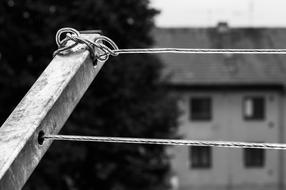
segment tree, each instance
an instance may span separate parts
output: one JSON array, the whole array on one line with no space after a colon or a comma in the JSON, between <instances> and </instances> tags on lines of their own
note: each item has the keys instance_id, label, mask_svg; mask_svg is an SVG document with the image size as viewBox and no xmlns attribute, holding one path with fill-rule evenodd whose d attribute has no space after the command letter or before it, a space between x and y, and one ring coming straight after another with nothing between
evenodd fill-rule
<instances>
[{"instance_id":1,"label":"tree","mask_svg":"<svg viewBox=\"0 0 286 190\"><path fill-rule=\"evenodd\" d=\"M104 34L112 39L122 48L147 47L153 43L150 34L153 24L153 17L159 12L149 7L149 0L115 0L111 1L97 0L90 0L82 1L78 0L46 1L24 0L20 1L8 0L0 3L0 28L0 44L1 61L0 74L0 117L3 122L13 108L50 61L52 53L56 48L54 40L54 34L60 27L69 26L78 29L101 29ZM173 136L176 129L176 123L177 111L174 99L168 95L163 87L160 77L161 64L159 59L150 55L121 55L117 57L110 58L76 109L64 128L62 134L94 135L159 138L168 138ZM41 189L100 189L104 190L137 189L158 189L162 186L169 169L168 159L163 146L92 143L78 143L56 142L47 153L25 187L26 190Z\"/></svg>"}]
</instances>

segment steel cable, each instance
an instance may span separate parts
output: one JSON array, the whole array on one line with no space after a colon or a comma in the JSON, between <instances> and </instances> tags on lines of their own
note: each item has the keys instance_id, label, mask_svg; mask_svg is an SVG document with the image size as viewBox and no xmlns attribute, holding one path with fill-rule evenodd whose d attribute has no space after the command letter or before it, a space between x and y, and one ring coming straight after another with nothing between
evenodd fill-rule
<instances>
[{"instance_id":1,"label":"steel cable","mask_svg":"<svg viewBox=\"0 0 286 190\"><path fill-rule=\"evenodd\" d=\"M61 55L67 53L68 50L79 44L85 44L90 53L90 55L93 61L97 60L106 61L110 56L117 56L121 54L152 54L163 53L186 54L282 54L286 54L286 49L204 49L182 48L152 48L130 49L119 49L115 42L109 38L102 35L98 36L96 40L92 41L85 39L80 36L80 32L72 28L61 28L56 35L56 42L59 48L59 49L54 52L54 55ZM124 143L147 144L172 145L191 146L207 146L218 147L241 148L249 148L272 149L277 149L286 150L286 144L272 143L257 143L245 142L223 141L212 141L190 140L162 139L134 138L109 137L83 136L58 135L44 135L43 139L55 140L74 141L104 142L109 143ZM66 42L70 40L75 42L68 46ZM66 36L63 40L60 36L66 32ZM94 51L97 47L100 51ZM107 45L103 44L107 42Z\"/></svg>"},{"instance_id":2,"label":"steel cable","mask_svg":"<svg viewBox=\"0 0 286 190\"><path fill-rule=\"evenodd\" d=\"M162 139L140 138L132 138L114 137L110 137L88 136L83 136L61 135L44 135L43 138L48 140L69 141L80 141L91 142L112 143L116 143L139 144L151 144L162 145L185 146L206 146L217 147L240 148L247 148L270 149L275 149L286 150L286 144L272 143L260 143L246 142L224 141L216 141L194 140L188 140L166 139Z\"/></svg>"},{"instance_id":3,"label":"steel cable","mask_svg":"<svg viewBox=\"0 0 286 190\"><path fill-rule=\"evenodd\" d=\"M59 49L54 52L54 55L61 54L65 54L68 50L72 48L79 43L85 44L90 53L92 59L95 60L106 61L110 56L117 56L121 54L159 54L163 53L182 54L281 54L286 55L286 49L209 49L187 48L148 48L126 49L119 49L115 42L111 39L105 36L101 35L98 36L95 41L85 39L80 36L80 32L72 28L62 28L57 32L56 37L56 42L59 48ZM69 40L75 41L74 43L68 46L66 45ZM66 34L66 37L63 39L61 39L61 35ZM95 48L99 49L101 53L96 53Z\"/></svg>"}]
</instances>

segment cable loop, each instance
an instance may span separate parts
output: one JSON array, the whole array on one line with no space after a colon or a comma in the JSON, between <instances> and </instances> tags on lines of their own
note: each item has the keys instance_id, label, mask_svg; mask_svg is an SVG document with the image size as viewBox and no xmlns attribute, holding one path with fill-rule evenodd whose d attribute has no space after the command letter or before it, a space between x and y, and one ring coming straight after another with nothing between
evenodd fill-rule
<instances>
[{"instance_id":1,"label":"cable loop","mask_svg":"<svg viewBox=\"0 0 286 190\"><path fill-rule=\"evenodd\" d=\"M101 45L105 46L106 49L110 51L109 52L112 56L116 56L120 54L115 52L116 50L120 50L119 49L115 42L109 38L105 36L101 36L95 41L97 42L101 40L108 43L108 44L112 46L113 49L108 48L108 47L103 44Z\"/></svg>"},{"instance_id":2,"label":"cable loop","mask_svg":"<svg viewBox=\"0 0 286 190\"><path fill-rule=\"evenodd\" d=\"M72 35L78 36L80 35L79 31L78 31L74 29L69 27L64 27L66 28L63 28L57 31L56 36L56 41L57 45L59 48L64 46L67 41L66 38L62 40L61 39L62 34L67 33L71 34Z\"/></svg>"},{"instance_id":3,"label":"cable loop","mask_svg":"<svg viewBox=\"0 0 286 190\"><path fill-rule=\"evenodd\" d=\"M66 27L68 28L63 28L59 30L56 34L56 42L58 46L58 50L54 51L54 56L59 54L62 55L66 54L69 50L79 44L85 44L87 49L89 50L91 59L96 66L97 60L102 61L106 61L109 59L110 55L115 56L119 55L115 51L119 50L118 46L109 38L105 36L100 36L95 39L95 41L88 40L81 37L80 36L80 32L72 28ZM72 45L67 45L68 40L69 41L73 41ZM61 40L61 38L64 33L66 34L65 38ZM95 48L99 49L101 51L95 51ZM111 47L110 49L107 45L110 45ZM104 42L108 44L106 45L103 44Z\"/></svg>"}]
</instances>

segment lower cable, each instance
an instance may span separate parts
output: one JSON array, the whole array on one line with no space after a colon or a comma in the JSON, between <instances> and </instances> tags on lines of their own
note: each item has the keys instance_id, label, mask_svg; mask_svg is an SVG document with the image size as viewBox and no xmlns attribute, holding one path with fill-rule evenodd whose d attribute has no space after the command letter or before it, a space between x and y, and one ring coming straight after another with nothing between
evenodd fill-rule
<instances>
[{"instance_id":1,"label":"lower cable","mask_svg":"<svg viewBox=\"0 0 286 190\"><path fill-rule=\"evenodd\" d=\"M286 144L274 143L257 143L247 142L225 141L215 141L193 140L188 140L166 139L161 139L139 138L132 138L114 137L110 137L88 136L83 136L61 135L46 135L42 137L47 140L70 141L80 141L91 142L112 143L116 143L139 144L145 144L162 145L185 146L205 146L216 147L239 148L248 148L265 149L269 149L286 150Z\"/></svg>"}]
</instances>

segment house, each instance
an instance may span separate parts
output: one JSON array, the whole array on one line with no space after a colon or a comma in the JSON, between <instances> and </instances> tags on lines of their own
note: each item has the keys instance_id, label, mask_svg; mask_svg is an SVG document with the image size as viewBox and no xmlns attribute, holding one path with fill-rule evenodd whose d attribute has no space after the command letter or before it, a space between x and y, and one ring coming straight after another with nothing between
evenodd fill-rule
<instances>
[{"instance_id":1,"label":"house","mask_svg":"<svg viewBox=\"0 0 286 190\"><path fill-rule=\"evenodd\" d=\"M286 77L286 55L249 55L227 54L221 55L215 54L211 55L175 54L159 54L164 64L163 76L167 76L170 89L180 97L178 104L183 113L179 119L180 126L179 132L185 139L200 140L214 140L281 143L286 143L286 97L285 93ZM193 190L202 189L206 190L219 189L237 189L241 190L264 189L286 189L286 152L275 150L249 149L239 149L204 147L174 147L170 149L172 168L174 175L174 182L178 181L178 187L173 187L182 190ZM240 49L251 48L286 48L286 29L280 28L229 28L226 23L220 23L217 27L209 28L157 28L153 33L156 47L199 48L236 48Z\"/></svg>"}]
</instances>

